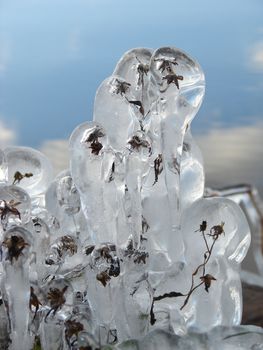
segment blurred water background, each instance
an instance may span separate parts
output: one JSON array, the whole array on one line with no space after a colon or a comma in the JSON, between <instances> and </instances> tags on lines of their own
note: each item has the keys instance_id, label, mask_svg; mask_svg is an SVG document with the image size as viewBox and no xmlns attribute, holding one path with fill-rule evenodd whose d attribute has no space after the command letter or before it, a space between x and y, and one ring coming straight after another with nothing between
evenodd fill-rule
<instances>
[{"instance_id":1,"label":"blurred water background","mask_svg":"<svg viewBox=\"0 0 263 350\"><path fill-rule=\"evenodd\" d=\"M11 143L35 147L41 150L51 158L57 171L68 166L67 140L75 126L86 120L92 120L93 101L96 90L101 81L111 74L117 61L124 52L133 47L144 47L157 48L163 46L175 46L181 48L199 61L206 75L207 90L204 102L192 125L192 130L203 152L206 172L207 185L217 187L242 183L250 183L257 186L263 196L263 2L259 0L228 1L202 0L198 1L190 0L182 2L174 0L132 0L1 0L0 8L0 147Z\"/></svg>"}]
</instances>

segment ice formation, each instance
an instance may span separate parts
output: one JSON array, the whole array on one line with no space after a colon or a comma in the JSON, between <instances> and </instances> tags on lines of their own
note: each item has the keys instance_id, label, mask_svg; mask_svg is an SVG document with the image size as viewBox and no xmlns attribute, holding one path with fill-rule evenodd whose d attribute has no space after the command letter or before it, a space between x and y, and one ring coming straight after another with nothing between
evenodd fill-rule
<instances>
[{"instance_id":1,"label":"ice formation","mask_svg":"<svg viewBox=\"0 0 263 350\"><path fill-rule=\"evenodd\" d=\"M162 349L169 350L205 350L203 349L212 350L263 350L263 332L262 328L254 326L246 326L224 327L214 327L209 333L198 333L190 332L186 335L181 337L174 334L166 332L162 330L156 330L150 333L143 338L138 340L132 340L124 342L117 347L118 350L158 350Z\"/></svg>"},{"instance_id":2,"label":"ice formation","mask_svg":"<svg viewBox=\"0 0 263 350\"><path fill-rule=\"evenodd\" d=\"M0 337L1 348L28 350L40 342L43 349L102 349L105 345L117 348L126 340L147 337L148 332L172 332L177 336L185 335L189 329L204 333L216 326L235 326L241 322L242 302L239 268L250 244L248 223L237 204L224 198L204 198L204 173L201 154L191 135L190 125L202 102L205 88L204 75L198 63L179 49L165 47L154 51L147 49L135 49L126 53L118 63L113 74L101 84L96 94L93 121L77 126L70 139L70 169L62 172L53 180L50 163L41 153L28 148L10 147L1 152L0 186L1 250L1 285L2 305L1 332L7 335Z\"/></svg>"}]
</instances>

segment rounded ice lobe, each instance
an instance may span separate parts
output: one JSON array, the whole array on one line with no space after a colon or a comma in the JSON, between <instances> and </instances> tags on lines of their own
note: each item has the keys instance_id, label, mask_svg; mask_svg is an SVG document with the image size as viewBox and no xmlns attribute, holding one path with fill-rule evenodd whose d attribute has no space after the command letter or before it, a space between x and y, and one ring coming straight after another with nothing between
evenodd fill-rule
<instances>
[{"instance_id":1,"label":"rounded ice lobe","mask_svg":"<svg viewBox=\"0 0 263 350\"><path fill-rule=\"evenodd\" d=\"M4 260L8 260L12 264L19 261L22 265L25 260L29 258L29 254L31 247L33 239L32 238L32 234L27 230L22 227L15 226L6 231L4 235L3 244L2 242Z\"/></svg>"},{"instance_id":2,"label":"rounded ice lobe","mask_svg":"<svg viewBox=\"0 0 263 350\"><path fill-rule=\"evenodd\" d=\"M77 127L73 132L70 139L70 144L69 146L71 151L78 150L86 150L89 155L93 159L97 158L95 156L101 155L104 149L107 144L107 140L106 133L103 127L99 123L95 122L86 122Z\"/></svg>"},{"instance_id":3,"label":"rounded ice lobe","mask_svg":"<svg viewBox=\"0 0 263 350\"><path fill-rule=\"evenodd\" d=\"M182 99L181 104L183 100L194 108L198 108L201 104L204 94L205 81L202 69L197 62L182 51L175 48L165 47L157 50L153 53L150 68L160 88L160 93L168 93L169 89L175 97L177 93Z\"/></svg>"},{"instance_id":4,"label":"rounded ice lobe","mask_svg":"<svg viewBox=\"0 0 263 350\"><path fill-rule=\"evenodd\" d=\"M0 217L2 226L5 230L13 225L26 224L30 220L31 210L31 201L29 195L22 189L17 186L11 185L10 186L6 185L2 185L0 188Z\"/></svg>"},{"instance_id":5,"label":"rounded ice lobe","mask_svg":"<svg viewBox=\"0 0 263 350\"><path fill-rule=\"evenodd\" d=\"M64 319L67 315L68 307L73 304L73 292L71 284L63 278L60 278L53 280L43 287L43 294L45 302L48 306L47 311L45 315L45 322L51 322L55 319Z\"/></svg>"},{"instance_id":6,"label":"rounded ice lobe","mask_svg":"<svg viewBox=\"0 0 263 350\"><path fill-rule=\"evenodd\" d=\"M4 152L6 156L8 167L8 184L10 185L15 184L27 191L30 196L36 196L44 193L52 179L53 173L52 167L48 159L40 152L34 149L27 147L19 147L13 146L5 149Z\"/></svg>"},{"instance_id":7,"label":"rounded ice lobe","mask_svg":"<svg viewBox=\"0 0 263 350\"><path fill-rule=\"evenodd\" d=\"M149 64L153 51L152 49L142 48L136 48L128 51L124 54L117 64L113 73L113 75L117 75L130 82L134 86L143 84L144 77L143 76L148 74L149 70Z\"/></svg>"}]
</instances>

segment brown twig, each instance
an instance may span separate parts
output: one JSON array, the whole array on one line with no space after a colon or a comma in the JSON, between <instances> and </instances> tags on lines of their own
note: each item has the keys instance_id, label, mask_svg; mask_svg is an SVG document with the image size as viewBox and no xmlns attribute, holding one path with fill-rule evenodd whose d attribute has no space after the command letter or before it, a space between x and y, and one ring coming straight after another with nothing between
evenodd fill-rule
<instances>
[{"instance_id":1,"label":"brown twig","mask_svg":"<svg viewBox=\"0 0 263 350\"><path fill-rule=\"evenodd\" d=\"M217 280L211 275L206 273L206 267L211 257L213 250L214 246L220 235L224 232L223 228L224 224L213 226L210 230L208 235L212 237L213 241L210 247L209 246L206 238L205 233L207 226L207 222L203 221L198 231L201 232L203 240L205 244L206 250L203 255L204 259L203 263L197 266L197 267L193 272L191 278L191 285L187 293L184 294L179 292L172 292L161 295L153 298L153 301L151 306L150 315L150 322L152 326L156 321L153 310L155 301L159 301L167 298L182 297L186 297L180 309L181 310L186 306L190 298L194 291L200 287L200 286L205 285L205 289L208 293L212 280L213 281ZM195 284L195 277L201 269L202 267L202 276L200 277L201 281L197 284Z\"/></svg>"}]
</instances>

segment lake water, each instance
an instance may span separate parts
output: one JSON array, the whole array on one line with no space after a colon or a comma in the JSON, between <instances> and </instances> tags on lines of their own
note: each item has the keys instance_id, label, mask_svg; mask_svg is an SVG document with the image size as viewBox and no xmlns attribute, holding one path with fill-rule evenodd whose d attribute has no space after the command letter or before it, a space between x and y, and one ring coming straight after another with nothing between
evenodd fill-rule
<instances>
[{"instance_id":1,"label":"lake water","mask_svg":"<svg viewBox=\"0 0 263 350\"><path fill-rule=\"evenodd\" d=\"M96 0L1 0L0 5L0 146L12 143L36 147L42 150L51 157L57 169L64 168L67 160L66 148L67 144L66 140L77 124L92 119L93 101L96 89L102 80L111 74L116 62L124 52L133 47L145 47L176 46L187 52L198 60L206 74L207 90L203 105L192 126L193 132L197 139L204 155L208 186L222 186L246 182L256 185L263 196L263 4L262 0L226 1L203 0L181 2L173 0L152 1Z\"/></svg>"}]
</instances>

